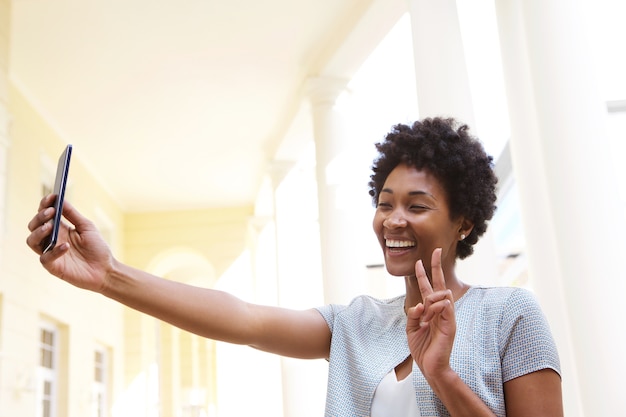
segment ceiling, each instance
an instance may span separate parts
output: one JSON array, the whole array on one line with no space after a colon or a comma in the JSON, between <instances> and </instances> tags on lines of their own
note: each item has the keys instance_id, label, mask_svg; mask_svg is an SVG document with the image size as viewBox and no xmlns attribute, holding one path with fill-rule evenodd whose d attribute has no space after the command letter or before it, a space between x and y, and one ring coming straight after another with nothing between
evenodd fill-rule
<instances>
[{"instance_id":1,"label":"ceiling","mask_svg":"<svg viewBox=\"0 0 626 417\"><path fill-rule=\"evenodd\" d=\"M268 163L275 159L289 159L310 136L311 126L303 90L308 78L323 75L350 76L400 16L404 0L186 0L182 1L126 0L12 0L9 77L63 140L74 145L74 157L80 159L126 211L167 210L244 205L253 203Z\"/></svg>"}]
</instances>

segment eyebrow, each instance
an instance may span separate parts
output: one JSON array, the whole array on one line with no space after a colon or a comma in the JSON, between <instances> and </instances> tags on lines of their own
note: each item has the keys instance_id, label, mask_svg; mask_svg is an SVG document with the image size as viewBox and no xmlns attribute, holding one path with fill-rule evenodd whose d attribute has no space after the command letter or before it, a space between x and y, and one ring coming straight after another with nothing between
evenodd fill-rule
<instances>
[{"instance_id":1,"label":"eyebrow","mask_svg":"<svg viewBox=\"0 0 626 417\"><path fill-rule=\"evenodd\" d=\"M437 201L437 198L433 195L425 191L418 190L416 191L411 191L407 194L410 196L424 195L432 198ZM393 194L393 190L389 188L384 188L381 190L381 194L386 193Z\"/></svg>"}]
</instances>

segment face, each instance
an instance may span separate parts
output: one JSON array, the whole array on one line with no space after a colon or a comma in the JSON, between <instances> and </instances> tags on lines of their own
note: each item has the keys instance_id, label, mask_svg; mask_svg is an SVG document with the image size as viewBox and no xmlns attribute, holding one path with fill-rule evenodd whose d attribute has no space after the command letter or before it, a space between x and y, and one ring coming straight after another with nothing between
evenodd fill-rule
<instances>
[{"instance_id":1,"label":"face","mask_svg":"<svg viewBox=\"0 0 626 417\"><path fill-rule=\"evenodd\" d=\"M421 170L402 164L396 167L388 176L380 193L373 222L373 226L384 253L386 267L389 273L396 276L411 276L415 274L415 264L419 258L423 261L426 271L430 272L430 261L433 250L442 247L442 261L444 272L453 266L455 261L456 245L462 233L468 234L463 218L450 219L446 192L439 181L427 171Z\"/></svg>"}]
</instances>

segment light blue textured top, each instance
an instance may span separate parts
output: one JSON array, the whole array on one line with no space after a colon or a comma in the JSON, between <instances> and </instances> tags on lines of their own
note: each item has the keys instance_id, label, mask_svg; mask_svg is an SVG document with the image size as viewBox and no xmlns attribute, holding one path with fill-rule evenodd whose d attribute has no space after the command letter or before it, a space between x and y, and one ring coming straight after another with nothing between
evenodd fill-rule
<instances>
[{"instance_id":1,"label":"light blue textured top","mask_svg":"<svg viewBox=\"0 0 626 417\"><path fill-rule=\"evenodd\" d=\"M482 399L497 416L505 416L503 382L547 367L560 373L559 357L548 324L533 294L521 288L503 287L472 287L455 304L457 330L450 361L452 367L472 390ZM403 295L389 300L381 300L366 296L357 297L348 306L330 305L317 308L328 324L332 334L325 416L330 417L368 417L374 392L383 377L410 354L407 342ZM417 367L413 367L413 383L421 417L450 415L434 393Z\"/></svg>"}]
</instances>

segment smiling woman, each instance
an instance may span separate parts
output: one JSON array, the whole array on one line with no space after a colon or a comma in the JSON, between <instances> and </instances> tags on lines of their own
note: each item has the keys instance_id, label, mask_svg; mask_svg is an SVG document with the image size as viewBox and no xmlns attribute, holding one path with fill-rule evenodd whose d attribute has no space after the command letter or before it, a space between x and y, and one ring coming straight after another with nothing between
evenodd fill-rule
<instances>
[{"instance_id":1,"label":"smiling woman","mask_svg":"<svg viewBox=\"0 0 626 417\"><path fill-rule=\"evenodd\" d=\"M472 255L472 246L486 230L487 222L494 213L496 178L492 169L492 160L484 151L481 144L470 136L466 126L458 126L454 120L434 118L395 127L377 147L379 154L374 163L369 190L376 206L373 226L383 251L387 270L391 275L404 276L406 295L385 301L364 297L357 298L347 307L334 306L320 309L332 330L330 378L331 385L346 388L330 391L327 413L332 416L349 403L356 415L367 412L370 402L347 401L354 392L371 392L372 410L385 410L370 415L411 415L414 403L400 400L393 391L379 384L383 375L369 372L372 368L388 370L399 382L412 374L419 411L424 415L563 415L558 356L547 322L532 295L524 290L509 288L472 287L462 282L455 274L456 259ZM525 383L542 388L543 394L535 393L523 403ZM392 324L405 310L407 314L406 328ZM532 357L531 361L523 365L515 362L519 354ZM387 322L382 333L371 329L372 323ZM503 326L501 321L519 324L514 328ZM380 404L392 404L392 413ZM510 346L503 345L502 340L514 341Z\"/></svg>"}]
</instances>

